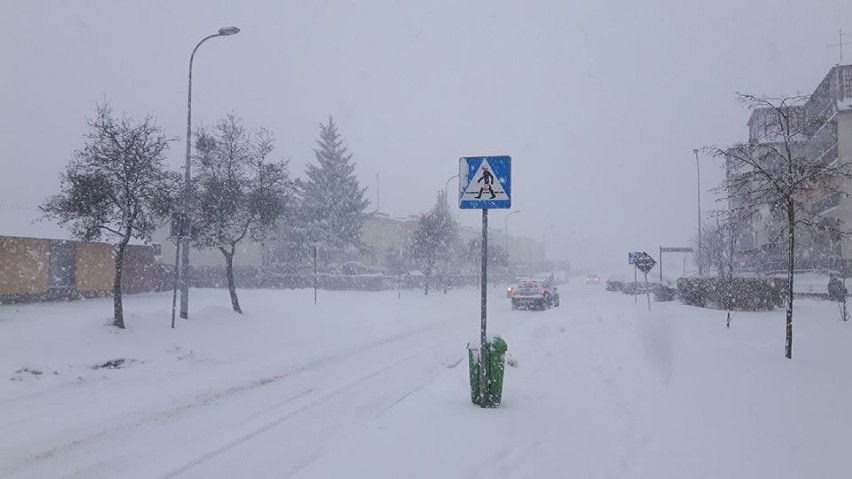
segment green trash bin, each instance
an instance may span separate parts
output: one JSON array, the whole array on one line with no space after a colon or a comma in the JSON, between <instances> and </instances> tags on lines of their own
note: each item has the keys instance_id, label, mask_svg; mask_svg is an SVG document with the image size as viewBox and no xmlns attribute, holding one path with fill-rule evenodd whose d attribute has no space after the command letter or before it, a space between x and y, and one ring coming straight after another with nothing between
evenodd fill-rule
<instances>
[{"instance_id":1,"label":"green trash bin","mask_svg":"<svg viewBox=\"0 0 852 479\"><path fill-rule=\"evenodd\" d=\"M506 341L499 337L495 337L492 341L486 344L485 358L486 370L486 390L484 395L480 394L480 346L468 343L469 359L469 371L472 403L484 407L497 407L501 404L503 382L505 366L505 354L508 348Z\"/></svg>"}]
</instances>

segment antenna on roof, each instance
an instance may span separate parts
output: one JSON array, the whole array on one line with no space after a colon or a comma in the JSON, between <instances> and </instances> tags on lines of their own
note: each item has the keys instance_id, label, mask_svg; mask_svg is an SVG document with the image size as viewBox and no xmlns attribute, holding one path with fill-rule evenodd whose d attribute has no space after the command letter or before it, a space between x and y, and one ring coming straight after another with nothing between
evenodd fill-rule
<instances>
[{"instance_id":1,"label":"antenna on roof","mask_svg":"<svg viewBox=\"0 0 852 479\"><path fill-rule=\"evenodd\" d=\"M844 42L842 37L849 36L844 34L841 28L839 31L839 42L837 43L828 45L828 47L839 47L839 61L838 65L843 65L843 45L848 45L852 44L852 42Z\"/></svg>"}]
</instances>

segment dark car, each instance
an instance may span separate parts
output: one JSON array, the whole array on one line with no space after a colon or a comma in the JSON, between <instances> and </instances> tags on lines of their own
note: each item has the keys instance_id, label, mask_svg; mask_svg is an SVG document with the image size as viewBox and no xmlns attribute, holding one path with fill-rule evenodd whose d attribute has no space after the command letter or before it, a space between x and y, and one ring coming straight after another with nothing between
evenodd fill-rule
<instances>
[{"instance_id":1,"label":"dark car","mask_svg":"<svg viewBox=\"0 0 852 479\"><path fill-rule=\"evenodd\" d=\"M511 302L512 309L532 309L543 310L552 307L558 307L560 303L558 289L550 284L549 282L536 280L528 280L519 282L512 293Z\"/></svg>"}]
</instances>

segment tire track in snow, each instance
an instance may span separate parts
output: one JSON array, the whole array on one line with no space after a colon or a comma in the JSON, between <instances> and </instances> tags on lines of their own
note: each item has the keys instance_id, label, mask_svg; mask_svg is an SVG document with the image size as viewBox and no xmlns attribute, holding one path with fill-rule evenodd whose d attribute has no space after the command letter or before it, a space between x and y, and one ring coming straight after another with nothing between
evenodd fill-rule
<instances>
[{"instance_id":1,"label":"tire track in snow","mask_svg":"<svg viewBox=\"0 0 852 479\"><path fill-rule=\"evenodd\" d=\"M356 345L338 352L290 368L278 374L257 378L235 385L195 396L188 402L134 420L124 421L107 429L65 442L37 453L20 458L0 471L0 477L9 477L46 462L67 455L85 447L92 448L95 443L113 439L138 427L156 424L168 419L173 419L189 413L200 407L214 406L241 394L274 384L282 380L343 362L353 357L369 353L379 348L406 340L414 336L436 330L453 324L453 321L444 321L393 335L360 345ZM296 395L293 400L311 393L314 389L308 389ZM286 399L282 405L291 402Z\"/></svg>"},{"instance_id":2,"label":"tire track in snow","mask_svg":"<svg viewBox=\"0 0 852 479\"><path fill-rule=\"evenodd\" d=\"M422 349L383 366L339 388L330 391L304 405L286 413L256 429L226 443L159 477L163 479L170 479L178 476L205 462L242 444L280 425L290 419L304 412L328 402L371 379L421 354ZM284 477L289 477L311 463L315 457L299 462L297 469ZM394 405L435 378L434 377L406 393L399 399L393 403Z\"/></svg>"}]
</instances>

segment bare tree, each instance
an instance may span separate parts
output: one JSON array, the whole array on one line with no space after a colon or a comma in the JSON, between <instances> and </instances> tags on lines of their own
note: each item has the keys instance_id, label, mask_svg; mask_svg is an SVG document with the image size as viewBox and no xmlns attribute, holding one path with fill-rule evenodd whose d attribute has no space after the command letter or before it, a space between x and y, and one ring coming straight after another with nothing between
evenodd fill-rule
<instances>
[{"instance_id":1,"label":"bare tree","mask_svg":"<svg viewBox=\"0 0 852 479\"><path fill-rule=\"evenodd\" d=\"M62 224L71 223L73 235L88 242L106 237L115 241L115 267L113 287L114 307L114 326L124 328L121 284L126 248L132 237L148 242L158 223L168 215L174 201L180 179L177 173L165 171L164 155L170 141L151 116L146 116L139 124L125 114L117 120L106 102L98 106L95 118L86 121L90 129L84 136L86 140L84 148L76 152L61 177L61 193L50 198L40 207L47 217L56 219Z\"/></svg>"},{"instance_id":2,"label":"bare tree","mask_svg":"<svg viewBox=\"0 0 852 479\"><path fill-rule=\"evenodd\" d=\"M702 247L700 253L701 257L696 257L696 261L700 261L705 271L712 269L716 271L717 275L721 277L725 267L725 228L717 221L715 222L703 222L701 237Z\"/></svg>"},{"instance_id":3,"label":"bare tree","mask_svg":"<svg viewBox=\"0 0 852 479\"><path fill-rule=\"evenodd\" d=\"M702 229L702 255L704 256L705 266L710 266L714 269L719 280L719 287L724 288L723 300L721 304L726 310L726 327L730 328L733 310L736 306L735 300L736 296L735 285L733 277L736 264L737 227L741 225L736 222L730 211L715 211L716 221L705 223Z\"/></svg>"},{"instance_id":4,"label":"bare tree","mask_svg":"<svg viewBox=\"0 0 852 479\"><path fill-rule=\"evenodd\" d=\"M802 97L766 98L745 94L738 94L741 101L752 110L753 123L749 141L737 144L725 149L711 148L712 153L726 162L726 178L722 188L726 195L731 213L740 222L759 220L772 234L772 240L779 240L786 252L787 291L785 356L792 359L794 280L797 234L801 230L808 230L815 234L843 234L837 222L821 216L815 205L815 199L839 188L841 182L852 177L849 162L829 161L817 142L811 139L828 122L822 116L809 114Z\"/></svg>"},{"instance_id":5,"label":"bare tree","mask_svg":"<svg viewBox=\"0 0 852 479\"><path fill-rule=\"evenodd\" d=\"M443 192L439 191L436 198L436 203L430 211L423 214L419 218L417 228L413 233L411 244L411 256L421 267L425 276L424 294L428 295L431 278L442 264L451 261L458 242L458 226L450 213Z\"/></svg>"},{"instance_id":6,"label":"bare tree","mask_svg":"<svg viewBox=\"0 0 852 479\"><path fill-rule=\"evenodd\" d=\"M743 225L737 221L729 211L714 211L712 215L716 217L714 222L705 222L702 228L702 253L705 269L713 269L720 278L732 278L736 267L737 245L737 228Z\"/></svg>"},{"instance_id":7,"label":"bare tree","mask_svg":"<svg viewBox=\"0 0 852 479\"><path fill-rule=\"evenodd\" d=\"M233 263L237 245L247 237L260 242L274 226L283 213L292 192L293 183L290 181L286 162L275 162L268 159L274 148L272 134L264 129L249 131L242 124L242 120L229 114L212 129L201 128L197 132L195 161L197 174L194 180L193 241L198 246L217 248L225 258L225 271L233 310L242 313L236 291Z\"/></svg>"}]
</instances>

